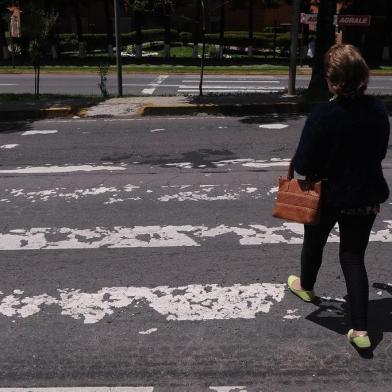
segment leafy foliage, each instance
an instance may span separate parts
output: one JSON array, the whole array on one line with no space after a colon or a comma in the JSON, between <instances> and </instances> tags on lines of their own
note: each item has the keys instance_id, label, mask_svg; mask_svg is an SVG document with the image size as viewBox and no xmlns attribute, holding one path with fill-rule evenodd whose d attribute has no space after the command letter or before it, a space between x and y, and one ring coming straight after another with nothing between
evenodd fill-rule
<instances>
[{"instance_id":1,"label":"leafy foliage","mask_svg":"<svg viewBox=\"0 0 392 392\"><path fill-rule=\"evenodd\" d=\"M30 42L28 50L33 63L34 64L38 64L46 53L49 43L49 39L53 33L54 28L58 18L58 14L53 11L47 12L39 8L31 7L29 10L29 17L23 25L25 31L30 39Z\"/></svg>"}]
</instances>

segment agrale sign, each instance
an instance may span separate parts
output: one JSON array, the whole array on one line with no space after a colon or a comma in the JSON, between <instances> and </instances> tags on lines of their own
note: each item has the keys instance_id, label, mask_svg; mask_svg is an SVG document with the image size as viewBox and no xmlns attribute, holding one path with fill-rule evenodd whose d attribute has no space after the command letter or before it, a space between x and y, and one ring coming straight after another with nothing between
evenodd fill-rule
<instances>
[{"instance_id":1,"label":"agrale sign","mask_svg":"<svg viewBox=\"0 0 392 392\"><path fill-rule=\"evenodd\" d=\"M371 15L334 15L334 24L341 26L360 26L365 27L370 26L371 22ZM306 24L317 24L317 14L309 14L301 13L301 23Z\"/></svg>"}]
</instances>

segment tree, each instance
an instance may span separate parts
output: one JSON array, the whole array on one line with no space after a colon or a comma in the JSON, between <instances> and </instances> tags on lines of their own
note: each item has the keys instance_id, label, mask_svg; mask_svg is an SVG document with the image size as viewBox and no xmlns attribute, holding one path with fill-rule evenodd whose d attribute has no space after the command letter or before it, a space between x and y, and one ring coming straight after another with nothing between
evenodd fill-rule
<instances>
[{"instance_id":1,"label":"tree","mask_svg":"<svg viewBox=\"0 0 392 392\"><path fill-rule=\"evenodd\" d=\"M201 20L201 0L195 0L195 16L194 20L193 41L193 49L192 56L193 58L197 58L198 54L198 47L200 40Z\"/></svg>"},{"instance_id":2,"label":"tree","mask_svg":"<svg viewBox=\"0 0 392 392\"><path fill-rule=\"evenodd\" d=\"M45 11L38 6L32 3L27 11L28 16L25 21L23 27L29 39L28 53L29 53L34 69L35 91L35 96L37 100L39 98L40 78L40 69L42 61L48 50L50 43L51 34L58 18L58 14L53 11L49 12Z\"/></svg>"},{"instance_id":3,"label":"tree","mask_svg":"<svg viewBox=\"0 0 392 392\"><path fill-rule=\"evenodd\" d=\"M244 8L247 4L248 10L248 54L251 58L253 56L254 34L254 14L255 6L258 5L264 8L278 8L282 4L283 0L248 0L244 4L244 0L234 0L232 5L236 8Z\"/></svg>"},{"instance_id":4,"label":"tree","mask_svg":"<svg viewBox=\"0 0 392 392\"><path fill-rule=\"evenodd\" d=\"M223 58L224 46L224 41L225 21L225 4L227 0L220 0L220 21L219 44L220 42L218 56L219 58Z\"/></svg>"},{"instance_id":5,"label":"tree","mask_svg":"<svg viewBox=\"0 0 392 392\"><path fill-rule=\"evenodd\" d=\"M113 1L107 0L103 0L104 11L105 17L106 26L107 44L107 48L108 54L111 58L113 55L114 38L113 33L113 25L111 17L111 13L110 10L113 3Z\"/></svg>"},{"instance_id":6,"label":"tree","mask_svg":"<svg viewBox=\"0 0 392 392\"><path fill-rule=\"evenodd\" d=\"M6 15L9 16L9 13L6 8L9 4L10 3L6 0L0 0L0 45L2 52L3 59L8 59L10 56L10 52L9 54L7 42L5 34L6 30L6 24L4 18Z\"/></svg>"},{"instance_id":7,"label":"tree","mask_svg":"<svg viewBox=\"0 0 392 392\"><path fill-rule=\"evenodd\" d=\"M323 0L319 2L319 10L318 15L316 36L314 61L311 79L309 86L309 90L314 91L324 92L328 90L327 83L325 79L324 58L325 54L328 50L335 42L335 28L333 23L333 19L336 12L336 0Z\"/></svg>"},{"instance_id":8,"label":"tree","mask_svg":"<svg viewBox=\"0 0 392 392\"><path fill-rule=\"evenodd\" d=\"M86 43L84 40L83 33L81 14L81 5L84 5L84 1L76 0L71 0L69 3L70 6L74 17L75 19L76 29L76 33L78 38L79 48L79 54L81 58L85 58L87 56Z\"/></svg>"},{"instance_id":9,"label":"tree","mask_svg":"<svg viewBox=\"0 0 392 392\"><path fill-rule=\"evenodd\" d=\"M142 28L144 12L145 12L151 7L151 3L147 0L124 0L125 5L126 9L130 9L133 13L135 26L135 48L136 46L135 54L137 58L142 58L142 42L143 44L142 35ZM117 50L121 50L118 47Z\"/></svg>"},{"instance_id":10,"label":"tree","mask_svg":"<svg viewBox=\"0 0 392 392\"><path fill-rule=\"evenodd\" d=\"M164 35L164 57L168 58L170 57L171 39L171 29L172 15L174 12L174 7L175 5L174 0L155 0L150 2L150 5L154 14L162 17L165 32Z\"/></svg>"}]
</instances>

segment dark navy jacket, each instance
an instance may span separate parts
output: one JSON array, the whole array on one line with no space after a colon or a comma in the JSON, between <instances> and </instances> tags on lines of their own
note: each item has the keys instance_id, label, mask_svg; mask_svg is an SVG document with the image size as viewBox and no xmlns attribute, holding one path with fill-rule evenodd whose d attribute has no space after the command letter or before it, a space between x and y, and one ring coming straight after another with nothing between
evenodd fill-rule
<instances>
[{"instance_id":1,"label":"dark navy jacket","mask_svg":"<svg viewBox=\"0 0 392 392\"><path fill-rule=\"evenodd\" d=\"M388 115L384 105L377 97L365 96L351 100L341 98L317 105L308 118L304 127L302 134L293 162L295 170L300 174L315 179L326 179L324 189L324 203L333 208L350 208L375 205L384 202L389 196L388 186L383 175L381 163L387 154L390 129Z\"/></svg>"}]
</instances>

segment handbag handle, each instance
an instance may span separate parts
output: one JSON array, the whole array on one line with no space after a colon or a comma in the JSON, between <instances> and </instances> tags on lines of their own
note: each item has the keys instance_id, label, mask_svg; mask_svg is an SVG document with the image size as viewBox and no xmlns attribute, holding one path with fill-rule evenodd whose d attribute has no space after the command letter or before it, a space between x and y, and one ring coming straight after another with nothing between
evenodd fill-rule
<instances>
[{"instance_id":1,"label":"handbag handle","mask_svg":"<svg viewBox=\"0 0 392 392\"><path fill-rule=\"evenodd\" d=\"M290 163L288 171L288 180L292 180L294 177L294 171L293 160L291 160Z\"/></svg>"}]
</instances>

